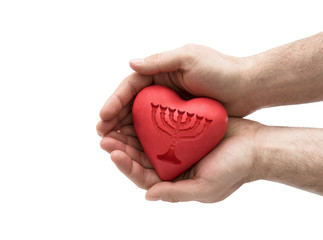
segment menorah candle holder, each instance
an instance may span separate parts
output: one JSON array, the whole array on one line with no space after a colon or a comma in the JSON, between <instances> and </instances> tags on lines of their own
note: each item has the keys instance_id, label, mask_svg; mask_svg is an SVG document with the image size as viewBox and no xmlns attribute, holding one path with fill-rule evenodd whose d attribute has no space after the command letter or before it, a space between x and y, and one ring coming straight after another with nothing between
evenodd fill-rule
<instances>
[{"instance_id":1,"label":"menorah candle holder","mask_svg":"<svg viewBox=\"0 0 323 240\"><path fill-rule=\"evenodd\" d=\"M157 173L162 180L171 180L191 167L202 158L218 144L223 137L227 128L227 114L221 103L209 98L197 98L187 101L180 98L177 93L170 89L159 85L154 85L145 88L137 95L133 104L132 113L134 126L139 139L147 156L152 163Z\"/></svg>"},{"instance_id":2,"label":"menorah candle holder","mask_svg":"<svg viewBox=\"0 0 323 240\"><path fill-rule=\"evenodd\" d=\"M203 134L210 124L212 120L205 118L205 122L201 124L204 118L205 117L197 115L195 117L195 121L191 127L187 127L191 122L194 117L195 113L186 113L186 120L182 121L185 111L177 110L177 118L174 117L176 110L169 107L163 107L162 105L156 104L151 103L152 109L152 120L153 124L161 133L165 134L171 138L171 144L169 148L165 153L157 155L157 158L163 161L175 164L181 164L182 162L177 157L175 153L175 147L177 142L186 140L187 141L193 141ZM158 123L156 117L158 109L160 109L160 113L161 127ZM166 120L167 111L168 109L168 118L170 123Z\"/></svg>"}]
</instances>

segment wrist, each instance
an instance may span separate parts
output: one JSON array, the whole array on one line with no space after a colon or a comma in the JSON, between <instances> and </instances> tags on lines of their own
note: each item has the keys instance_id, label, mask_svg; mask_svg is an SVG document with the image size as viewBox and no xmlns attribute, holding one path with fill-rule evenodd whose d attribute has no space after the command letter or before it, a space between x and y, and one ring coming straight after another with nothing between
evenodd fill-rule
<instances>
[{"instance_id":1,"label":"wrist","mask_svg":"<svg viewBox=\"0 0 323 240\"><path fill-rule=\"evenodd\" d=\"M255 148L255 154L253 170L253 179L251 180L269 180L270 172L272 168L270 158L270 149L272 148L267 146L267 142L272 140L268 140L270 133L271 130L272 132L272 127L261 125L256 132L255 135L254 139L255 145L254 150Z\"/></svg>"},{"instance_id":2,"label":"wrist","mask_svg":"<svg viewBox=\"0 0 323 240\"><path fill-rule=\"evenodd\" d=\"M242 83L243 89L241 99L243 99L249 110L249 114L258 110L266 106L267 104L266 98L263 92L262 86L260 81L258 75L261 75L261 67L257 65L257 56L250 56L248 57L240 58L240 79Z\"/></svg>"},{"instance_id":3,"label":"wrist","mask_svg":"<svg viewBox=\"0 0 323 240\"><path fill-rule=\"evenodd\" d=\"M294 95L291 92L298 94L301 88L297 85L297 80L300 77L295 69L287 61L279 48L255 55L247 57L245 57L242 65L244 80L248 85L248 97L249 104L254 111L264 108L295 103Z\"/></svg>"},{"instance_id":4,"label":"wrist","mask_svg":"<svg viewBox=\"0 0 323 240\"><path fill-rule=\"evenodd\" d=\"M267 170L269 167L264 164L266 162L264 158L263 150L265 137L264 133L268 127L259 123L247 120L251 124L244 128L245 132L245 136L248 143L248 149L252 151L248 158L249 159L248 164L248 173L246 176L244 183L246 183L258 180L265 179Z\"/></svg>"},{"instance_id":5,"label":"wrist","mask_svg":"<svg viewBox=\"0 0 323 240\"><path fill-rule=\"evenodd\" d=\"M289 156L293 154L297 149L294 144L294 136L290 134L289 128L267 126L263 126L258 132L256 140L257 144L256 159L257 179L268 180L273 181L280 182L283 176L287 176L291 165L289 165L288 160Z\"/></svg>"}]
</instances>

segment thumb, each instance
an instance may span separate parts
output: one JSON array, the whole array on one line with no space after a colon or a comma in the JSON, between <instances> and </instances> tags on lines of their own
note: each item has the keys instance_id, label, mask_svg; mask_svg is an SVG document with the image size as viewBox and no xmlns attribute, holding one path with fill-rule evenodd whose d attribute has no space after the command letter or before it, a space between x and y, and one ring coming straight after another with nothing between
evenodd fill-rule
<instances>
[{"instance_id":1,"label":"thumb","mask_svg":"<svg viewBox=\"0 0 323 240\"><path fill-rule=\"evenodd\" d=\"M175 71L179 69L183 69L184 64L191 59L189 54L183 49L186 47L177 48L177 49L155 54L143 59L134 59L129 62L131 68L135 71L141 74L146 75L151 75L156 74L162 72L170 72Z\"/></svg>"},{"instance_id":2,"label":"thumb","mask_svg":"<svg viewBox=\"0 0 323 240\"><path fill-rule=\"evenodd\" d=\"M146 199L152 201L161 200L171 202L178 202L191 201L195 200L198 201L202 199L202 186L195 180L190 179L176 182L161 182L156 184L146 191Z\"/></svg>"}]
</instances>

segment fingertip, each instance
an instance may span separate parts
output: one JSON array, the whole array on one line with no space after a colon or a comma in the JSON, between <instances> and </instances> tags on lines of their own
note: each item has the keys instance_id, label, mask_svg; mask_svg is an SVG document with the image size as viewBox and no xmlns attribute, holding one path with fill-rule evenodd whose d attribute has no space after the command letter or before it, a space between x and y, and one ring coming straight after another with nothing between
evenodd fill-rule
<instances>
[{"instance_id":1,"label":"fingertip","mask_svg":"<svg viewBox=\"0 0 323 240\"><path fill-rule=\"evenodd\" d=\"M97 135L98 134L101 138L103 135L103 134L101 130L102 121L101 120L97 123L96 128Z\"/></svg>"},{"instance_id":2,"label":"fingertip","mask_svg":"<svg viewBox=\"0 0 323 240\"><path fill-rule=\"evenodd\" d=\"M191 179L187 179L189 180L184 180L176 182L166 182L166 181L158 183L153 186L148 190L146 194L146 198L151 199L155 199L157 198L163 201L172 202L182 202L198 200L198 201L203 197L203 193L201 191L201 187L199 182L195 180Z\"/></svg>"},{"instance_id":3,"label":"fingertip","mask_svg":"<svg viewBox=\"0 0 323 240\"><path fill-rule=\"evenodd\" d=\"M144 59L142 58L136 58L138 59L133 59L129 61L129 65L132 69L133 70L139 73L141 72L140 66L142 66L144 62Z\"/></svg>"},{"instance_id":4,"label":"fingertip","mask_svg":"<svg viewBox=\"0 0 323 240\"><path fill-rule=\"evenodd\" d=\"M120 98L115 95L117 94L114 94L110 96L104 104L99 114L100 118L104 121L106 121L110 120L118 114L126 104L123 104Z\"/></svg>"},{"instance_id":5,"label":"fingertip","mask_svg":"<svg viewBox=\"0 0 323 240\"><path fill-rule=\"evenodd\" d=\"M167 193L168 195L170 190L169 185L173 183L169 182L167 182L163 181L165 182L160 182L154 185L150 188L147 191L145 196L146 200L151 201L155 201L159 200L168 201L168 197L164 197Z\"/></svg>"},{"instance_id":6,"label":"fingertip","mask_svg":"<svg viewBox=\"0 0 323 240\"><path fill-rule=\"evenodd\" d=\"M149 201L157 201L161 200L160 196L155 194L156 195L151 194L149 191L150 190L148 190L145 195L145 199Z\"/></svg>"},{"instance_id":7,"label":"fingertip","mask_svg":"<svg viewBox=\"0 0 323 240\"><path fill-rule=\"evenodd\" d=\"M159 187L162 187L165 182L159 182L152 186L147 190L145 195L145 199L149 201L154 201L163 200L161 199L161 195L162 193L160 191L161 188Z\"/></svg>"},{"instance_id":8,"label":"fingertip","mask_svg":"<svg viewBox=\"0 0 323 240\"><path fill-rule=\"evenodd\" d=\"M105 150L104 145L105 147L104 138L101 138L100 143L100 145L101 149Z\"/></svg>"},{"instance_id":9,"label":"fingertip","mask_svg":"<svg viewBox=\"0 0 323 240\"><path fill-rule=\"evenodd\" d=\"M115 109L110 106L110 104L109 99L104 105L101 110L99 114L99 115L101 119L106 121L111 119L114 115L115 111L116 113Z\"/></svg>"},{"instance_id":10,"label":"fingertip","mask_svg":"<svg viewBox=\"0 0 323 240\"><path fill-rule=\"evenodd\" d=\"M178 70L182 63L183 59L183 57L178 48L174 50L166 51L167 52L158 53L151 55L143 59L134 59L129 62L130 66L132 69L140 74L147 75L151 75L156 74L162 72L167 72L174 71Z\"/></svg>"},{"instance_id":11,"label":"fingertip","mask_svg":"<svg viewBox=\"0 0 323 240\"><path fill-rule=\"evenodd\" d=\"M109 153L111 153L112 149L111 146L112 142L111 142L113 139L107 137L103 137L100 142L100 146L101 148Z\"/></svg>"},{"instance_id":12,"label":"fingertip","mask_svg":"<svg viewBox=\"0 0 323 240\"><path fill-rule=\"evenodd\" d=\"M143 64L144 60L143 58L136 58L138 59L133 59L129 61L130 66L131 65L135 65L134 66Z\"/></svg>"},{"instance_id":13,"label":"fingertip","mask_svg":"<svg viewBox=\"0 0 323 240\"><path fill-rule=\"evenodd\" d=\"M118 159L119 159L123 152L118 150L113 150L115 151L112 151L110 156L112 161L114 162Z\"/></svg>"},{"instance_id":14,"label":"fingertip","mask_svg":"<svg viewBox=\"0 0 323 240\"><path fill-rule=\"evenodd\" d=\"M117 167L121 172L127 175L129 170L132 166L132 160L123 152L119 150L114 150L113 152L112 150L110 157L111 159Z\"/></svg>"}]
</instances>

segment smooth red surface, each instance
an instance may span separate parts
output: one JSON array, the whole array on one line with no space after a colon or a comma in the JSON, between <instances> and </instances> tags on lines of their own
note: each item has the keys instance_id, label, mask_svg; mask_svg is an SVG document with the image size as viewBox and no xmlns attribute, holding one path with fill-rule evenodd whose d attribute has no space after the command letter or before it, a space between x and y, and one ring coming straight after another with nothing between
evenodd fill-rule
<instances>
[{"instance_id":1,"label":"smooth red surface","mask_svg":"<svg viewBox=\"0 0 323 240\"><path fill-rule=\"evenodd\" d=\"M163 86L154 85L145 88L139 92L135 99L132 110L134 127L145 152L155 168L157 173L162 180L172 180L197 162L217 145L223 137L226 131L228 118L225 110L219 102L209 98L195 98L188 101L182 100L176 92Z\"/></svg>"}]
</instances>

